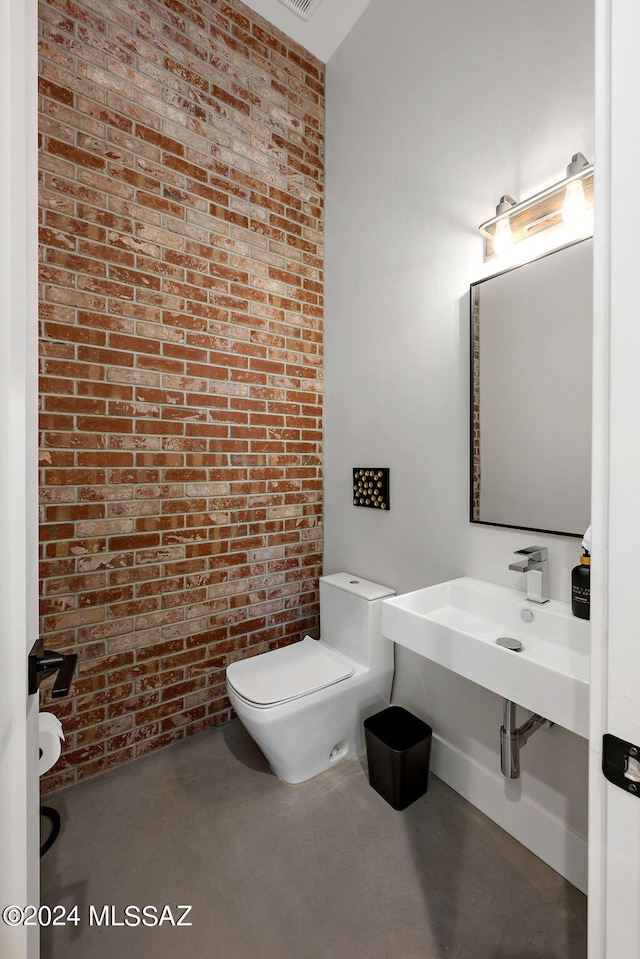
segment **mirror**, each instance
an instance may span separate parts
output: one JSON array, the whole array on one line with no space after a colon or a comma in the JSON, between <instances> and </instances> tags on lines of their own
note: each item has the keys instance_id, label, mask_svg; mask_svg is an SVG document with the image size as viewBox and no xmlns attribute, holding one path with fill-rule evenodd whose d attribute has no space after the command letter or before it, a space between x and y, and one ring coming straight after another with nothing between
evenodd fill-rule
<instances>
[{"instance_id":1,"label":"mirror","mask_svg":"<svg viewBox=\"0 0 640 959\"><path fill-rule=\"evenodd\" d=\"M590 522L591 468L592 290L592 238L564 247L530 262L471 284L471 522L582 537Z\"/></svg>"}]
</instances>

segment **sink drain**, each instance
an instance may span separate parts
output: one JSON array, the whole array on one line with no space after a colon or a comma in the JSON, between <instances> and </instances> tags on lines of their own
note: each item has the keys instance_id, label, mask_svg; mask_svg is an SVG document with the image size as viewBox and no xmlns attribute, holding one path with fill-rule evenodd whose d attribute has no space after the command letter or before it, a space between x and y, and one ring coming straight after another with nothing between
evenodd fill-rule
<instances>
[{"instance_id":1,"label":"sink drain","mask_svg":"<svg viewBox=\"0 0 640 959\"><path fill-rule=\"evenodd\" d=\"M496 640L497 644L502 646L513 651L518 652L523 649L523 645L521 641L514 638L504 636L506 637L501 637Z\"/></svg>"}]
</instances>

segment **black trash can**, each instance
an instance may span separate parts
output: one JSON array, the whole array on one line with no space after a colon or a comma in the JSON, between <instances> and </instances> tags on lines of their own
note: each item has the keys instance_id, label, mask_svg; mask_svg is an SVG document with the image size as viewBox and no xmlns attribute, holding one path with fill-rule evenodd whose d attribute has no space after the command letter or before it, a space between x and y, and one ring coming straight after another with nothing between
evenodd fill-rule
<instances>
[{"instance_id":1,"label":"black trash can","mask_svg":"<svg viewBox=\"0 0 640 959\"><path fill-rule=\"evenodd\" d=\"M391 706L364 721L365 738L370 784L395 810L402 810L426 793L428 784L429 763L433 728L401 706Z\"/></svg>"}]
</instances>

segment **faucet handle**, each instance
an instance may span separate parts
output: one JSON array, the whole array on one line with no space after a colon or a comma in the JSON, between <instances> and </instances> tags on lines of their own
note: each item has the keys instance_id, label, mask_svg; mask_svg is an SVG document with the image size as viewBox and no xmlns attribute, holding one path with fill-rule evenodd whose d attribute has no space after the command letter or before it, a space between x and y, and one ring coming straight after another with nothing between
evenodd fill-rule
<instances>
[{"instance_id":1,"label":"faucet handle","mask_svg":"<svg viewBox=\"0 0 640 959\"><path fill-rule=\"evenodd\" d=\"M531 546L513 551L517 555L525 555L530 561L537 562L548 561L548 549L545 547L535 546Z\"/></svg>"}]
</instances>

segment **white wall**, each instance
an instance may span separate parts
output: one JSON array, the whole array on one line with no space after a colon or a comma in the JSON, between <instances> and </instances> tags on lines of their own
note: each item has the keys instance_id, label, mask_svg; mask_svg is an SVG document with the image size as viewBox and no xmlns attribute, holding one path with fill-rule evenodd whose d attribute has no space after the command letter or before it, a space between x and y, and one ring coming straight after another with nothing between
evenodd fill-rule
<instances>
[{"instance_id":1,"label":"white wall","mask_svg":"<svg viewBox=\"0 0 640 959\"><path fill-rule=\"evenodd\" d=\"M326 356L326 483L325 573L345 569L404 591L467 574L513 587L523 583L508 567L513 550L536 541L549 547L552 597L569 600L570 570L579 556L579 540L469 524L468 404L469 400L468 284L496 268L484 265L477 225L490 216L502 193L522 198L559 179L575 151L593 159L593 11L581 0L542 0L526 7L511 0L434 2L373 0L327 67ZM534 736L522 755L523 776L511 790L500 780L498 748L501 700L402 649L398 656L394 699L428 720L453 750L438 746L433 757L444 773L449 757L469 764L504 809L495 816L506 824L509 809L536 810L586 837L587 742L558 728ZM354 508L351 502L351 466L390 466L390 512Z\"/></svg>"}]
</instances>

